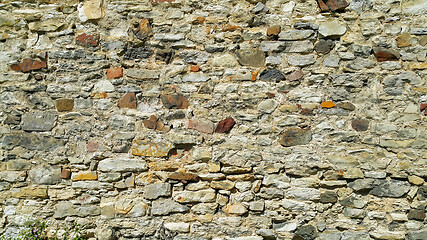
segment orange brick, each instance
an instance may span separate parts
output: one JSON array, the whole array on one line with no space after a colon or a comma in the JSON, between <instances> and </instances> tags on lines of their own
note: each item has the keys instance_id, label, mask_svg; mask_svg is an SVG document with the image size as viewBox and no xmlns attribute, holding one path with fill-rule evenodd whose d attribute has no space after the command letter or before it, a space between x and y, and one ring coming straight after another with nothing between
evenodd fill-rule
<instances>
[{"instance_id":1,"label":"orange brick","mask_svg":"<svg viewBox=\"0 0 427 240\"><path fill-rule=\"evenodd\" d=\"M190 71L194 72L198 72L200 68L198 65L191 65L190 67Z\"/></svg>"},{"instance_id":2,"label":"orange brick","mask_svg":"<svg viewBox=\"0 0 427 240\"><path fill-rule=\"evenodd\" d=\"M332 108L337 106L331 101L324 101L326 102L322 102L321 105L322 108Z\"/></svg>"},{"instance_id":3,"label":"orange brick","mask_svg":"<svg viewBox=\"0 0 427 240\"><path fill-rule=\"evenodd\" d=\"M123 76L123 68L119 67L115 67L113 68L107 69L106 72L107 79L111 79L120 78Z\"/></svg>"}]
</instances>

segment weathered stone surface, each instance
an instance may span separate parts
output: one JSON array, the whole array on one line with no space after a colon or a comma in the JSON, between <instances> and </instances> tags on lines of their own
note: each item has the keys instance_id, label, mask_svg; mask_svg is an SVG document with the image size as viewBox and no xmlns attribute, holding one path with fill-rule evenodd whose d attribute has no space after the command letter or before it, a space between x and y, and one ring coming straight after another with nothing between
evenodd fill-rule
<instances>
[{"instance_id":1,"label":"weathered stone surface","mask_svg":"<svg viewBox=\"0 0 427 240\"><path fill-rule=\"evenodd\" d=\"M281 32L279 35L279 40L293 41L297 40L301 40L306 39L313 35L315 31L311 30L290 30L292 31Z\"/></svg>"},{"instance_id":2,"label":"weathered stone surface","mask_svg":"<svg viewBox=\"0 0 427 240\"><path fill-rule=\"evenodd\" d=\"M80 21L85 22L89 20L96 20L101 18L104 16L104 12L103 5L104 1L102 0L85 0L84 2L79 4L78 7L78 16L80 20Z\"/></svg>"},{"instance_id":3,"label":"weathered stone surface","mask_svg":"<svg viewBox=\"0 0 427 240\"><path fill-rule=\"evenodd\" d=\"M235 203L237 204L233 204L225 206L223 209L224 212L229 215L234 215L239 216L244 214L248 211L245 206L244 206L240 203Z\"/></svg>"},{"instance_id":4,"label":"weathered stone surface","mask_svg":"<svg viewBox=\"0 0 427 240\"><path fill-rule=\"evenodd\" d=\"M135 109L137 108L137 102L135 93L129 92L131 93L127 93L117 102L118 107L122 108L126 108Z\"/></svg>"},{"instance_id":5,"label":"weathered stone surface","mask_svg":"<svg viewBox=\"0 0 427 240\"><path fill-rule=\"evenodd\" d=\"M304 225L299 227L298 227L295 233L296 239L312 240L318 237L318 232L316 228L312 225Z\"/></svg>"},{"instance_id":6,"label":"weathered stone surface","mask_svg":"<svg viewBox=\"0 0 427 240\"><path fill-rule=\"evenodd\" d=\"M210 189L206 190L194 191L182 191L174 192L173 195L173 199L178 202L181 203L203 203L214 202L216 198L216 194L214 190Z\"/></svg>"},{"instance_id":7,"label":"weathered stone surface","mask_svg":"<svg viewBox=\"0 0 427 240\"><path fill-rule=\"evenodd\" d=\"M143 59L149 58L149 57L153 55L153 51L150 49L146 47L136 47L132 48L127 48L124 55L124 59L128 60Z\"/></svg>"},{"instance_id":8,"label":"weathered stone surface","mask_svg":"<svg viewBox=\"0 0 427 240\"><path fill-rule=\"evenodd\" d=\"M238 65L238 63L236 59L233 55L226 53L225 54L219 55L214 57L212 62L213 66L220 67L234 67Z\"/></svg>"},{"instance_id":9,"label":"weathered stone surface","mask_svg":"<svg viewBox=\"0 0 427 240\"><path fill-rule=\"evenodd\" d=\"M132 31L135 35L135 36L141 40L144 40L152 36L153 36L152 28L151 24L148 19L144 19L146 18L142 19L141 18L140 22L136 22L133 27L132 30Z\"/></svg>"},{"instance_id":10,"label":"weathered stone surface","mask_svg":"<svg viewBox=\"0 0 427 240\"><path fill-rule=\"evenodd\" d=\"M427 7L424 0L405 0L403 1L402 2L402 9L405 14L416 15L420 15L427 14Z\"/></svg>"},{"instance_id":11,"label":"weathered stone surface","mask_svg":"<svg viewBox=\"0 0 427 240\"><path fill-rule=\"evenodd\" d=\"M216 128L215 131L217 133L228 133L232 129L236 122L231 118L226 118L218 123Z\"/></svg>"},{"instance_id":12,"label":"weathered stone surface","mask_svg":"<svg viewBox=\"0 0 427 240\"><path fill-rule=\"evenodd\" d=\"M10 65L10 68L15 71L28 72L32 71L33 70L38 70L47 68L47 61L43 61L28 59L23 59L21 63L13 64Z\"/></svg>"},{"instance_id":13,"label":"weathered stone surface","mask_svg":"<svg viewBox=\"0 0 427 240\"><path fill-rule=\"evenodd\" d=\"M99 34L89 34L83 33L76 36L76 43L84 47L94 47L98 46L99 42Z\"/></svg>"},{"instance_id":14,"label":"weathered stone surface","mask_svg":"<svg viewBox=\"0 0 427 240\"><path fill-rule=\"evenodd\" d=\"M331 40L318 40L320 41L316 43L314 47L314 50L319 54L326 54L330 52L335 46L335 43Z\"/></svg>"},{"instance_id":15,"label":"weathered stone surface","mask_svg":"<svg viewBox=\"0 0 427 240\"><path fill-rule=\"evenodd\" d=\"M167 197L171 196L172 192L171 191L171 185L168 183L154 183L156 184L151 184L145 187L144 193L143 196L146 199L152 200L161 197Z\"/></svg>"},{"instance_id":16,"label":"weathered stone surface","mask_svg":"<svg viewBox=\"0 0 427 240\"><path fill-rule=\"evenodd\" d=\"M372 49L374 50L374 54L378 62L389 61L397 61L400 57L400 56L399 52L384 48L376 47Z\"/></svg>"},{"instance_id":17,"label":"weathered stone surface","mask_svg":"<svg viewBox=\"0 0 427 240\"><path fill-rule=\"evenodd\" d=\"M185 109L189 107L189 103L186 97L180 94L173 94L169 95L162 95L160 98L164 106L169 109L175 108L180 109Z\"/></svg>"},{"instance_id":18,"label":"weathered stone surface","mask_svg":"<svg viewBox=\"0 0 427 240\"><path fill-rule=\"evenodd\" d=\"M132 144L131 150L132 154L137 156L154 157L164 157L168 156L169 151L173 148L173 144L166 142L153 142L145 140L137 139L135 139Z\"/></svg>"},{"instance_id":19,"label":"weathered stone surface","mask_svg":"<svg viewBox=\"0 0 427 240\"><path fill-rule=\"evenodd\" d=\"M236 53L238 60L239 63L244 66L261 67L265 65L265 56L264 52L258 49L241 49L236 52Z\"/></svg>"},{"instance_id":20,"label":"weathered stone surface","mask_svg":"<svg viewBox=\"0 0 427 240\"><path fill-rule=\"evenodd\" d=\"M20 133L16 134L9 134L4 136L2 141L2 145L4 149L12 149L13 147L20 146L29 150L47 150L51 151L57 149L57 148L65 145L64 141L54 138L55 137L42 136L26 133Z\"/></svg>"},{"instance_id":21,"label":"weathered stone surface","mask_svg":"<svg viewBox=\"0 0 427 240\"><path fill-rule=\"evenodd\" d=\"M271 99L267 99L259 103L257 107L258 111L263 112L261 113L266 113L270 114L271 113L277 108L278 104L275 100Z\"/></svg>"},{"instance_id":22,"label":"weathered stone surface","mask_svg":"<svg viewBox=\"0 0 427 240\"><path fill-rule=\"evenodd\" d=\"M123 68L119 67L114 67L106 70L106 75L107 79L112 79L121 78L123 75Z\"/></svg>"},{"instance_id":23,"label":"weathered stone surface","mask_svg":"<svg viewBox=\"0 0 427 240\"><path fill-rule=\"evenodd\" d=\"M178 203L170 199L160 199L162 200L157 200L152 202L152 208L151 213L154 215L167 215L171 213L183 213L189 211L189 208L186 206Z\"/></svg>"},{"instance_id":24,"label":"weathered stone surface","mask_svg":"<svg viewBox=\"0 0 427 240\"><path fill-rule=\"evenodd\" d=\"M49 131L53 129L53 128L56 124L57 115L54 111L39 112L34 111L24 114L22 118L22 129L26 131Z\"/></svg>"},{"instance_id":25,"label":"weathered stone surface","mask_svg":"<svg viewBox=\"0 0 427 240\"><path fill-rule=\"evenodd\" d=\"M11 191L11 196L15 198L48 198L48 196L47 187L39 186L29 186L25 187L19 188L12 192Z\"/></svg>"},{"instance_id":26,"label":"weathered stone surface","mask_svg":"<svg viewBox=\"0 0 427 240\"><path fill-rule=\"evenodd\" d=\"M51 18L41 22L32 22L28 24L28 28L33 31L42 32L52 32L57 30L63 26L65 25L61 19L55 19Z\"/></svg>"},{"instance_id":27,"label":"weathered stone surface","mask_svg":"<svg viewBox=\"0 0 427 240\"><path fill-rule=\"evenodd\" d=\"M95 216L100 215L101 211L99 206L81 206L73 205L72 203L68 202L59 202L55 207L55 211L54 218L62 218L70 216L76 216L80 217Z\"/></svg>"},{"instance_id":28,"label":"weathered stone surface","mask_svg":"<svg viewBox=\"0 0 427 240\"><path fill-rule=\"evenodd\" d=\"M274 81L278 82L284 80L285 78L285 77L280 70L273 68L275 69L267 69L262 72L259 77L259 80Z\"/></svg>"},{"instance_id":29,"label":"weathered stone surface","mask_svg":"<svg viewBox=\"0 0 427 240\"><path fill-rule=\"evenodd\" d=\"M375 183L373 188L370 192L370 194L381 197L400 197L407 193L408 192L410 188L410 184L408 182L395 180L380 180Z\"/></svg>"},{"instance_id":30,"label":"weathered stone surface","mask_svg":"<svg viewBox=\"0 0 427 240\"><path fill-rule=\"evenodd\" d=\"M337 37L341 36L345 34L347 30L346 26L341 23L334 21L330 21L332 22L327 22L320 24L319 28L318 32L319 31L320 36L324 37L325 38Z\"/></svg>"},{"instance_id":31,"label":"weathered stone surface","mask_svg":"<svg viewBox=\"0 0 427 240\"><path fill-rule=\"evenodd\" d=\"M61 178L61 168L53 166L38 166L40 167L32 168L28 173L28 175L31 181L37 184L42 184L51 185L60 182Z\"/></svg>"},{"instance_id":32,"label":"weathered stone surface","mask_svg":"<svg viewBox=\"0 0 427 240\"><path fill-rule=\"evenodd\" d=\"M194 129L200 132L212 134L214 131L214 125L212 122L208 121L193 120L189 120L188 128L190 129Z\"/></svg>"},{"instance_id":33,"label":"weathered stone surface","mask_svg":"<svg viewBox=\"0 0 427 240\"><path fill-rule=\"evenodd\" d=\"M361 132L359 131L364 131L368 130L369 126L369 121L365 119L355 119L357 120L353 120L351 124L352 128L355 129L355 130Z\"/></svg>"},{"instance_id":34,"label":"weathered stone surface","mask_svg":"<svg viewBox=\"0 0 427 240\"><path fill-rule=\"evenodd\" d=\"M80 171L82 172L77 172L72 174L72 181L84 181L97 180L98 178L98 176L96 172L90 171Z\"/></svg>"},{"instance_id":35,"label":"weathered stone surface","mask_svg":"<svg viewBox=\"0 0 427 240\"><path fill-rule=\"evenodd\" d=\"M178 53L178 56L183 59L184 62L188 63L201 64L206 63L209 59L210 61L210 54L200 51L184 50L186 51L180 51L182 52Z\"/></svg>"},{"instance_id":36,"label":"weathered stone surface","mask_svg":"<svg viewBox=\"0 0 427 240\"><path fill-rule=\"evenodd\" d=\"M311 130L307 129L289 129L282 134L280 140L280 144L283 146L287 147L299 145L304 145L309 143L312 139L312 135Z\"/></svg>"},{"instance_id":37,"label":"weathered stone surface","mask_svg":"<svg viewBox=\"0 0 427 240\"><path fill-rule=\"evenodd\" d=\"M136 159L132 159L117 158L113 159L109 159L101 160L98 165L98 170L105 172L139 172L146 171L147 169L147 165L145 161L144 160Z\"/></svg>"},{"instance_id":38,"label":"weathered stone surface","mask_svg":"<svg viewBox=\"0 0 427 240\"><path fill-rule=\"evenodd\" d=\"M127 69L125 73L125 74L127 77L136 79L141 80L148 80L155 79L159 78L159 71L153 70L132 69Z\"/></svg>"},{"instance_id":39,"label":"weathered stone surface","mask_svg":"<svg viewBox=\"0 0 427 240\"><path fill-rule=\"evenodd\" d=\"M59 112L63 112L72 111L74 107L74 99L57 99L56 102L56 108Z\"/></svg>"},{"instance_id":40,"label":"weathered stone surface","mask_svg":"<svg viewBox=\"0 0 427 240\"><path fill-rule=\"evenodd\" d=\"M197 174L189 173L176 172L169 174L168 178L174 180L178 180L193 181L197 181L199 178Z\"/></svg>"},{"instance_id":41,"label":"weathered stone surface","mask_svg":"<svg viewBox=\"0 0 427 240\"><path fill-rule=\"evenodd\" d=\"M316 62L316 58L313 54L309 54L307 55L295 55L287 56L287 59L290 65L303 67L306 66L314 64Z\"/></svg>"}]
</instances>

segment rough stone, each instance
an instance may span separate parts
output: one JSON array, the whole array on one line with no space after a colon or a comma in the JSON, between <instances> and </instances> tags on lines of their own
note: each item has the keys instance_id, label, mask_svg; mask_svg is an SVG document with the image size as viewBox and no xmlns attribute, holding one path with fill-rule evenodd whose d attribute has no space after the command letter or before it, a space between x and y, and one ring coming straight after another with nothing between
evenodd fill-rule
<instances>
[{"instance_id":1,"label":"rough stone","mask_svg":"<svg viewBox=\"0 0 427 240\"><path fill-rule=\"evenodd\" d=\"M119 67L112 67L114 68L110 68L106 70L106 75L107 79L112 79L121 78L123 75L123 68Z\"/></svg>"},{"instance_id":2,"label":"rough stone","mask_svg":"<svg viewBox=\"0 0 427 240\"><path fill-rule=\"evenodd\" d=\"M188 128L197 130L198 131L203 133L207 133L212 134L214 131L214 125L212 122L208 121L190 120L189 121Z\"/></svg>"},{"instance_id":3,"label":"rough stone","mask_svg":"<svg viewBox=\"0 0 427 240\"><path fill-rule=\"evenodd\" d=\"M365 131L368 130L369 126L369 121L365 119L356 119L354 120L353 120L351 124L352 128L359 132L361 131Z\"/></svg>"},{"instance_id":4,"label":"rough stone","mask_svg":"<svg viewBox=\"0 0 427 240\"><path fill-rule=\"evenodd\" d=\"M136 109L137 107L137 102L135 93L130 93L132 92L128 93L127 93L118 101L117 106L121 108L125 108Z\"/></svg>"},{"instance_id":5,"label":"rough stone","mask_svg":"<svg viewBox=\"0 0 427 240\"><path fill-rule=\"evenodd\" d=\"M34 111L24 114L22 118L22 129L25 131L48 131L52 130L55 125L56 125L57 115L54 111L38 112Z\"/></svg>"},{"instance_id":6,"label":"rough stone","mask_svg":"<svg viewBox=\"0 0 427 240\"><path fill-rule=\"evenodd\" d=\"M408 182L395 180L379 180L374 186L372 190L371 189L370 194L381 197L400 197L407 193L408 192L410 188L410 184Z\"/></svg>"},{"instance_id":7,"label":"rough stone","mask_svg":"<svg viewBox=\"0 0 427 240\"><path fill-rule=\"evenodd\" d=\"M59 167L49 166L38 166L40 167L32 168L28 173L28 175L31 181L37 184L42 184L51 185L60 182L61 178L61 170Z\"/></svg>"},{"instance_id":8,"label":"rough stone","mask_svg":"<svg viewBox=\"0 0 427 240\"><path fill-rule=\"evenodd\" d=\"M335 43L331 40L325 40L321 39L320 41L315 44L314 49L318 54L327 54L335 47Z\"/></svg>"},{"instance_id":9,"label":"rough stone","mask_svg":"<svg viewBox=\"0 0 427 240\"><path fill-rule=\"evenodd\" d=\"M160 197L167 197L171 196L172 192L171 191L171 185L168 183L155 183L147 186L145 188L143 196L146 199L152 200L157 199Z\"/></svg>"},{"instance_id":10,"label":"rough stone","mask_svg":"<svg viewBox=\"0 0 427 240\"><path fill-rule=\"evenodd\" d=\"M308 143L312 140L312 135L311 130L307 129L300 129L294 128L296 129L291 129L287 130L281 135L280 142L281 145L286 147L309 144Z\"/></svg>"},{"instance_id":11,"label":"rough stone","mask_svg":"<svg viewBox=\"0 0 427 240\"><path fill-rule=\"evenodd\" d=\"M318 234L317 230L314 226L310 225L305 225L298 227L296 231L295 232L295 237L294 239L308 240L312 240L316 238L317 238Z\"/></svg>"},{"instance_id":12,"label":"rough stone","mask_svg":"<svg viewBox=\"0 0 427 240\"><path fill-rule=\"evenodd\" d=\"M308 38L314 34L314 31L312 30L290 30L292 31L280 32L279 36L279 40L292 41L307 39Z\"/></svg>"},{"instance_id":13,"label":"rough stone","mask_svg":"<svg viewBox=\"0 0 427 240\"><path fill-rule=\"evenodd\" d=\"M89 34L83 33L76 36L76 43L84 47L94 47L98 46L99 42L99 35L97 34Z\"/></svg>"},{"instance_id":14,"label":"rough stone","mask_svg":"<svg viewBox=\"0 0 427 240\"><path fill-rule=\"evenodd\" d=\"M11 63L10 68L15 71L28 72L35 70L46 69L47 67L47 61L42 61L30 59L25 59L20 63L12 64Z\"/></svg>"},{"instance_id":15,"label":"rough stone","mask_svg":"<svg viewBox=\"0 0 427 240\"><path fill-rule=\"evenodd\" d=\"M230 132L233 127L234 126L236 122L231 118L226 118L218 123L216 128L215 131L217 133L226 133Z\"/></svg>"},{"instance_id":16,"label":"rough stone","mask_svg":"<svg viewBox=\"0 0 427 240\"><path fill-rule=\"evenodd\" d=\"M145 161L144 160L136 159L122 159L118 158L120 159L105 159L100 161L98 165L98 169L99 171L108 172L142 172L148 170L147 165Z\"/></svg>"},{"instance_id":17,"label":"rough stone","mask_svg":"<svg viewBox=\"0 0 427 240\"><path fill-rule=\"evenodd\" d=\"M261 67L265 66L265 56L264 52L258 49L241 49L236 52L236 53L238 60L239 63L244 66Z\"/></svg>"},{"instance_id":18,"label":"rough stone","mask_svg":"<svg viewBox=\"0 0 427 240\"><path fill-rule=\"evenodd\" d=\"M104 12L103 5L104 1L102 0L85 0L84 2L79 4L78 7L78 16L80 20L80 21L85 22L89 20L96 20L101 18L104 16Z\"/></svg>"},{"instance_id":19,"label":"rough stone","mask_svg":"<svg viewBox=\"0 0 427 240\"><path fill-rule=\"evenodd\" d=\"M259 76L259 80L270 81L274 81L279 82L285 79L285 77L281 71L277 69L273 68L275 69L267 69L262 72L261 73Z\"/></svg>"},{"instance_id":20,"label":"rough stone","mask_svg":"<svg viewBox=\"0 0 427 240\"><path fill-rule=\"evenodd\" d=\"M56 102L56 108L59 112L63 112L72 111L74 107L74 99L57 99Z\"/></svg>"},{"instance_id":21,"label":"rough stone","mask_svg":"<svg viewBox=\"0 0 427 240\"><path fill-rule=\"evenodd\" d=\"M325 38L330 38L337 37L341 36L345 34L347 30L346 26L338 22L334 21L329 21L331 22L327 22L321 23L318 30L320 35L321 36Z\"/></svg>"},{"instance_id":22,"label":"rough stone","mask_svg":"<svg viewBox=\"0 0 427 240\"><path fill-rule=\"evenodd\" d=\"M57 30L63 26L65 25L61 19L55 19L51 18L41 22L31 22L28 24L28 28L33 31L42 32L52 32Z\"/></svg>"},{"instance_id":23,"label":"rough stone","mask_svg":"<svg viewBox=\"0 0 427 240\"><path fill-rule=\"evenodd\" d=\"M194 191L182 191L174 192L173 195L173 199L178 202L181 203L203 203L214 202L216 198L216 194L214 190L210 189L206 190Z\"/></svg>"},{"instance_id":24,"label":"rough stone","mask_svg":"<svg viewBox=\"0 0 427 240\"><path fill-rule=\"evenodd\" d=\"M311 54L307 54L309 55L295 55L287 56L287 59L290 65L303 67L306 66L314 64L316 62L316 58L315 55Z\"/></svg>"},{"instance_id":25,"label":"rough stone","mask_svg":"<svg viewBox=\"0 0 427 240\"><path fill-rule=\"evenodd\" d=\"M160 98L164 106L169 109L175 108L180 109L185 109L189 107L189 103L187 99L187 98L180 94L174 94L172 95L162 95Z\"/></svg>"}]
</instances>

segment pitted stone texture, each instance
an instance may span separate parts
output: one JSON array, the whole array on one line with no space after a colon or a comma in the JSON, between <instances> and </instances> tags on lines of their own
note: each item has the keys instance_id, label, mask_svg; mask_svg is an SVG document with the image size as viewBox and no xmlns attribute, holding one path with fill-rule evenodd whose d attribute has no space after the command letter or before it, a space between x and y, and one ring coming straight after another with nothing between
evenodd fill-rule
<instances>
[{"instance_id":1,"label":"pitted stone texture","mask_svg":"<svg viewBox=\"0 0 427 240\"><path fill-rule=\"evenodd\" d=\"M54 111L38 112L34 111L24 114L22 118L22 129L25 131L48 131L52 130L55 125L56 125L57 115Z\"/></svg>"}]
</instances>

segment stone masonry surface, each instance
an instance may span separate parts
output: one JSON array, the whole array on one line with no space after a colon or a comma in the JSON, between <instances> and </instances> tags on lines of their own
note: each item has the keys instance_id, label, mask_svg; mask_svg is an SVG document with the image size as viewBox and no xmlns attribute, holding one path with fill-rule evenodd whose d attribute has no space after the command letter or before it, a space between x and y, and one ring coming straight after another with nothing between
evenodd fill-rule
<instances>
[{"instance_id":1,"label":"stone masonry surface","mask_svg":"<svg viewBox=\"0 0 427 240\"><path fill-rule=\"evenodd\" d=\"M78 223L84 237L93 240L194 240L375 240L427 240L427 0L2 0L0 7L0 235L8 239L16 238L27 219L47 220L49 238L62 233L54 230Z\"/></svg>"}]
</instances>

